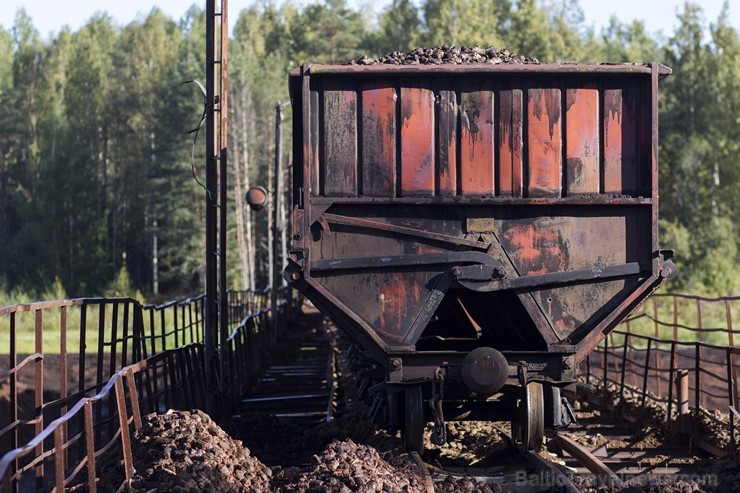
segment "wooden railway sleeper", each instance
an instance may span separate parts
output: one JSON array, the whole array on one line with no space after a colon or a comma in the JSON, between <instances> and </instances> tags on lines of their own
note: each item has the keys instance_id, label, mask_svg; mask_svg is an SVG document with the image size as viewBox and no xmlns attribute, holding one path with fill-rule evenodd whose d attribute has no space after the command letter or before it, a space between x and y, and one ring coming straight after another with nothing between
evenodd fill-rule
<instances>
[{"instance_id":1,"label":"wooden railway sleeper","mask_svg":"<svg viewBox=\"0 0 740 493\"><path fill-rule=\"evenodd\" d=\"M434 377L432 381L432 397L429 402L429 404L434 424L430 439L435 445L442 445L448 442L448 430L444 418L443 410L444 388L444 371L441 367L437 367L434 373Z\"/></svg>"}]
</instances>

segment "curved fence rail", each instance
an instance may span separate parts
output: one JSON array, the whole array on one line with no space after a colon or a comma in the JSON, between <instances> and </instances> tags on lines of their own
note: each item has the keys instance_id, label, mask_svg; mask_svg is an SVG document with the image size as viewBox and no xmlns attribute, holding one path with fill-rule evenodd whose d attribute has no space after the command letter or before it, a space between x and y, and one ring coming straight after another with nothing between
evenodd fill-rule
<instances>
[{"instance_id":1,"label":"curved fence rail","mask_svg":"<svg viewBox=\"0 0 740 493\"><path fill-rule=\"evenodd\" d=\"M637 389L639 406L645 406L649 401L661 403L666 406L666 420L675 420L691 411L730 429L733 448L735 411L738 400L738 369L740 349L735 343L738 332L733 326L733 316L740 306L740 296L712 298L676 293L654 294L650 300L615 329L584 361L582 371L587 382L607 382L617 387L621 399L625 398L625 389ZM721 411L720 416L709 411Z\"/></svg>"},{"instance_id":2,"label":"curved fence rail","mask_svg":"<svg viewBox=\"0 0 740 493\"><path fill-rule=\"evenodd\" d=\"M81 471L94 470L95 459L103 454L120 453L130 462L129 427L140 427L142 413L159 412L172 408L182 409L205 408L206 393L204 371L204 296L158 305L144 305L130 298L107 299L97 298L64 300L0 307L0 479L0 491L11 491L54 488L58 491L83 480L89 490L95 491L95 473L81 479ZM269 308L270 288L260 291L229 291L228 320L233 332L226 349L220 356L240 370L224 378L224 388L230 389L230 396L238 399L240 389L259 369L261 354L270 347L290 305L288 294L283 290L275 318ZM236 365L235 361L247 361L248 365ZM125 476L130 479L128 464Z\"/></svg>"}]
</instances>

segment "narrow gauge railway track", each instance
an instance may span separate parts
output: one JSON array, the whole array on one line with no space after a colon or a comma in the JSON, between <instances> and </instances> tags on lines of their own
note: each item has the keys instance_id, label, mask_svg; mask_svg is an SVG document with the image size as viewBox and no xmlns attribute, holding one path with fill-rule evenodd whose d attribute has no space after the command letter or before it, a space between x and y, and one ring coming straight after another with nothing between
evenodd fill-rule
<instances>
[{"instance_id":1,"label":"narrow gauge railway track","mask_svg":"<svg viewBox=\"0 0 740 493\"><path fill-rule=\"evenodd\" d=\"M279 338L276 351L267 357L268 363L259 372L240 401L240 408L232 418L232 423L238 436L244 437L250 446L254 445L260 456L265 456L267 462L279 462L283 465L301 465L322 449L308 450L297 442L302 432L334 419L340 397L338 373L338 351L336 347L336 330L327 318L310 308L299 316Z\"/></svg>"},{"instance_id":2,"label":"narrow gauge railway track","mask_svg":"<svg viewBox=\"0 0 740 493\"><path fill-rule=\"evenodd\" d=\"M351 390L339 389L338 362L335 332L331 323L318 313L310 312L302 315L293 328L281 336L280 350L270 358L270 364L261 371L252 389L241 401L245 412L234 416L248 445L270 441L263 438L257 440L255 434L274 434L274 445L278 449L281 441L300 435L301 428L316 427L321 423L334 419L336 411L341 411L341 394ZM507 466L458 470L447 470L429 465L416 452L410 452L425 482L427 492L434 492L436 483L443 482L448 475L463 481L486 482L494 492L500 487L505 491L535 492L540 490L522 478L524 473L528 479L535 476L562 487L561 491L572 493L577 492L565 471L533 452L523 453L517 450L511 440L510 447L518 458L508 462ZM314 448L304 445L301 453L274 453L283 467L293 465L305 466L314 454L319 454L323 444L317 441ZM264 444L260 443L254 453L262 458ZM437 486L436 491L449 491L443 487ZM392 448L393 441L386 442Z\"/></svg>"},{"instance_id":3,"label":"narrow gauge railway track","mask_svg":"<svg viewBox=\"0 0 740 493\"><path fill-rule=\"evenodd\" d=\"M691 446L691 438L687 435L674 434L662 424L632 416L624 416L615 410L603 409L598 396L581 388L580 408L575 411L577 423L556 435L548 444L548 449L559 457L564 465L577 476L594 478L596 482L609 482L616 486L642 485L656 482L666 484L700 475L697 466L699 462L712 456L701 448Z\"/></svg>"},{"instance_id":4,"label":"narrow gauge railway track","mask_svg":"<svg viewBox=\"0 0 740 493\"><path fill-rule=\"evenodd\" d=\"M486 460L487 467L438 467L427 463L417 456L417 462L427 471L432 485L440 484L447 475L472 477L479 483L485 483L497 490L517 492L556 491L571 493L590 488L606 487L615 492L633 486L641 489L651 485L659 488L651 491L672 491L671 486L681 482L701 481L702 475L700 463L711 456L706 451L689 447L689 437L673 435L658 424L645 420L626 419L615 412L600 408L597 399L583 398L575 414L579 422L547 439L546 449L539 453L532 451L524 453L516 447L508 434L494 426L509 443L507 448L496 455L502 465L495 465L497 460Z\"/></svg>"},{"instance_id":5,"label":"narrow gauge railway track","mask_svg":"<svg viewBox=\"0 0 740 493\"><path fill-rule=\"evenodd\" d=\"M500 456L507 456L500 465L484 467L437 467L426 462L416 452L410 452L422 470L422 475L427 479L427 493L433 493L438 490L449 491L445 483L448 476L473 480L479 485L486 484L493 491L500 491L522 493L531 493L543 491L557 491L563 493L579 493L578 489L572 480L572 473L567 469L544 457L540 453L530 450L525 452L515 445L511 437L505 434L509 446L501 452Z\"/></svg>"},{"instance_id":6,"label":"narrow gauge railway track","mask_svg":"<svg viewBox=\"0 0 740 493\"><path fill-rule=\"evenodd\" d=\"M466 481L477 487L487 484L491 491L511 491L518 492L557 491L572 493L589 484L606 483L618 489L629 484L627 480L642 475L677 475L690 473L693 463L703 455L673 443L657 429L624 420L597 405L582 396L576 415L578 423L548 439L546 452L523 452L516 446L506 430L491 426L502 438L500 450L469 466L462 467L462 463L439 462L434 452L410 453L422 474L427 491L448 492ZM353 389L339 387L339 368L344 364L337 348L337 333L332 324L317 312L303 314L293 327L281 336L279 347L242 401L245 414L234 417L243 421L242 434L250 447L256 445L255 455L282 466L306 466L338 430L327 426L335 417L343 421L342 396ZM373 445L385 450L399 449L400 443L390 436L387 442ZM290 441L301 442L292 450L279 450ZM353 422L353 427L374 427L369 423ZM447 476L452 476L456 482L450 483ZM317 432L323 426L327 433Z\"/></svg>"},{"instance_id":7,"label":"narrow gauge railway track","mask_svg":"<svg viewBox=\"0 0 740 493\"><path fill-rule=\"evenodd\" d=\"M241 405L255 412L280 418L333 419L335 408L335 397L338 384L336 377L336 353L326 335L319 332L308 332L291 351L278 355L277 361L266 369L257 380L254 390L241 400ZM278 345L282 348L288 346Z\"/></svg>"}]
</instances>

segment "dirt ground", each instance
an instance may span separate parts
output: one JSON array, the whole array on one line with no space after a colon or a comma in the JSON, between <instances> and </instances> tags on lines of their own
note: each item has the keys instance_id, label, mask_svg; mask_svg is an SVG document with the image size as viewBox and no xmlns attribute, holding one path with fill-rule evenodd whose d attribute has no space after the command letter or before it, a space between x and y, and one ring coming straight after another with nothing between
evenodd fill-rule
<instances>
[{"instance_id":1,"label":"dirt ground","mask_svg":"<svg viewBox=\"0 0 740 493\"><path fill-rule=\"evenodd\" d=\"M418 463L403 450L399 431L379 429L365 420L367 409L353 394L353 376L343 365L340 357L341 402L336 418L330 421L280 418L256 414L225 422L221 427L200 411L171 411L146 416L144 426L132 436L132 452L136 474L126 490L134 492L306 492L426 492ZM499 485L485 483L460 471L475 469L492 473L519 460L507 441L508 424L483 422L449 422L449 443L438 447L430 443L428 426L424 461L432 467L436 492L501 492ZM670 437L662 423L668 409L663 405L650 402L645 410L640 407L640 394L629 390L623 402L611 387L598 407L581 407L579 413L614 413L615 409L623 410L639 420L642 428L627 443L616 443L596 434L577 437L585 446L659 447ZM740 468L735 461L700 460L696 462L697 472L713 474L718 478L716 487L702 490L693 482L655 483L624 488L621 493L654 492L737 491L735 480L740 481ZM114 491L125 479L122 455L101 456L98 462L99 491ZM724 426L711 420L695 422L693 430L702 430L706 438L725 445L730 439L720 433ZM32 411L33 391L22 381L21 402ZM576 483L583 491L594 492L614 491L594 486L576 477ZM0 391L0 406L8 404L6 384ZM70 490L83 492L87 487L81 483Z\"/></svg>"},{"instance_id":2,"label":"dirt ground","mask_svg":"<svg viewBox=\"0 0 740 493\"><path fill-rule=\"evenodd\" d=\"M279 493L426 492L424 481L417 463L397 446L397 437L367 436L378 444L378 448L346 438L332 441L302 466L266 466L242 441L234 439L200 411L169 411L162 414L152 414L145 417L144 426L133 435L132 450L136 474L126 490L137 493L174 491L179 492L275 492ZM515 460L511 450L506 447L503 433L489 423L462 423L450 430L451 435L461 441L439 447L432 446L424 457L434 473L438 473L437 465L447 468L472 466L494 468ZM740 481L740 468L736 461L713 461L699 462L697 472L716 475L717 486L703 489L691 481L668 481L657 478L649 484L613 489L592 485L587 477L575 478L575 482L583 492L615 492L626 493L651 492L737 491L735 480ZM469 476L435 474L434 489L438 492L500 492L500 486L485 484ZM100 491L112 491L125 480L122 456L104 458L99 463ZM644 436L645 446L659 437L649 431ZM85 490L84 484L76 490Z\"/></svg>"},{"instance_id":3,"label":"dirt ground","mask_svg":"<svg viewBox=\"0 0 740 493\"><path fill-rule=\"evenodd\" d=\"M145 417L143 426L132 436L132 453L136 473L127 490L133 492L264 492L295 493L314 492L425 492L422 478L417 465L406 455L383 454L372 447L356 443L349 438L331 443L305 467L275 467L271 469L251 454L241 441L233 439L201 411L169 411L162 414L152 414ZM102 479L99 484L100 491L114 491L125 479L122 455L107 456L99 463L98 474Z\"/></svg>"}]
</instances>

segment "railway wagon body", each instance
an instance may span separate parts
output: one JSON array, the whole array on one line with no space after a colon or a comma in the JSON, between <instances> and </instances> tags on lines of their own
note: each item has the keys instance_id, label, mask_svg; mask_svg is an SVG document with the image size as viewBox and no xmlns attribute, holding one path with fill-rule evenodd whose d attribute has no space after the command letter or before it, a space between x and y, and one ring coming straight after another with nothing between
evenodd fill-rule
<instances>
[{"instance_id":1,"label":"railway wagon body","mask_svg":"<svg viewBox=\"0 0 740 493\"><path fill-rule=\"evenodd\" d=\"M556 427L568 422L559 390L575 381L577 365L612 329L676 271L669 252L658 249L658 84L671 70L659 64L544 64L540 65L452 65L408 66L306 65L290 73L290 86L294 115L293 222L286 278L351 336L376 365L369 393L375 418L401 427L409 449L423 448L423 426L428 420L435 423L433 439L444 440L444 419L504 419L514 421L523 446L538 446L544 427Z\"/></svg>"}]
</instances>

